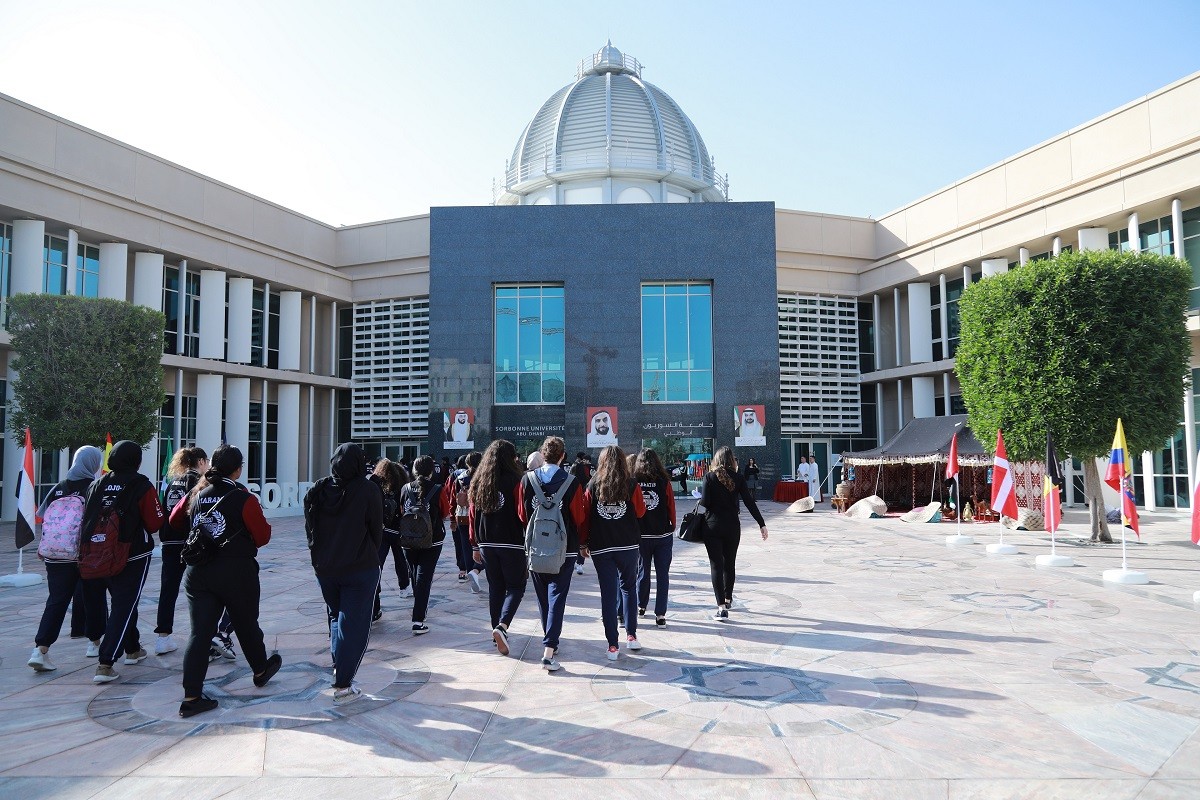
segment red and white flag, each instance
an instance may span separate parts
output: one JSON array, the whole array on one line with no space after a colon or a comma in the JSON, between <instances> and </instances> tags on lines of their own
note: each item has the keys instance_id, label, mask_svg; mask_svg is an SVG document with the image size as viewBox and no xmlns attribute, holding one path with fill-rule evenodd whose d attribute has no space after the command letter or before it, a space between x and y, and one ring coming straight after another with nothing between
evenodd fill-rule
<instances>
[{"instance_id":1,"label":"red and white flag","mask_svg":"<svg viewBox=\"0 0 1200 800\"><path fill-rule=\"evenodd\" d=\"M946 480L955 479L959 471L957 440L957 433L953 433L951 441L949 455L945 473Z\"/></svg>"},{"instance_id":2,"label":"red and white flag","mask_svg":"<svg viewBox=\"0 0 1200 800\"><path fill-rule=\"evenodd\" d=\"M1016 519L1018 515L1018 508L1009 464L1001 431L998 428L996 450L993 469L991 506L993 510L1012 519Z\"/></svg>"},{"instance_id":3,"label":"red and white flag","mask_svg":"<svg viewBox=\"0 0 1200 800\"><path fill-rule=\"evenodd\" d=\"M1192 505L1191 540L1194 544L1200 544L1200 507L1198 507L1198 498L1200 498L1200 475L1198 475L1196 484L1193 488Z\"/></svg>"},{"instance_id":4,"label":"red and white flag","mask_svg":"<svg viewBox=\"0 0 1200 800\"><path fill-rule=\"evenodd\" d=\"M18 550L34 541L35 519L36 513L35 493L33 479L33 449L30 430L25 428L25 447L23 467L18 483L17 492L17 515L15 531L15 545Z\"/></svg>"}]
</instances>

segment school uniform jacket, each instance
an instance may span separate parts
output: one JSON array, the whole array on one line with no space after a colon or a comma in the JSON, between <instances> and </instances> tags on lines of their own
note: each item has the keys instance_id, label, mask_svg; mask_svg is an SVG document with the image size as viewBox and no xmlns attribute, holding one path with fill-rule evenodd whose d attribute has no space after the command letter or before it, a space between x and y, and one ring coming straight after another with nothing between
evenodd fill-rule
<instances>
[{"instance_id":1,"label":"school uniform jacket","mask_svg":"<svg viewBox=\"0 0 1200 800\"><path fill-rule=\"evenodd\" d=\"M641 539L670 538L676 526L676 513L674 495L668 480L638 482L646 509L646 514L640 518Z\"/></svg>"},{"instance_id":2,"label":"school uniform jacket","mask_svg":"<svg viewBox=\"0 0 1200 800\"><path fill-rule=\"evenodd\" d=\"M476 508L472 502L469 508L469 536L472 545L481 549L514 550L525 553L524 530L518 512L517 488L520 480L518 476L506 473L499 477L498 493L500 507L494 511L485 513Z\"/></svg>"},{"instance_id":3,"label":"school uniform jacket","mask_svg":"<svg viewBox=\"0 0 1200 800\"><path fill-rule=\"evenodd\" d=\"M425 494L424 499L428 506L431 528L433 533L431 547L436 547L443 543L445 536L444 520L450 515L450 502L443 484L427 479L423 488ZM398 515L419 508L422 499L413 482L403 485L398 502Z\"/></svg>"},{"instance_id":4,"label":"school uniform jacket","mask_svg":"<svg viewBox=\"0 0 1200 800\"><path fill-rule=\"evenodd\" d=\"M628 550L638 551L641 537L639 519L645 515L646 509L642 493L634 481L630 480L628 486L628 500L615 503L600 503L594 478L585 491L585 501L588 512L581 535L581 546L587 546L593 556Z\"/></svg>"},{"instance_id":5,"label":"school uniform jacket","mask_svg":"<svg viewBox=\"0 0 1200 800\"><path fill-rule=\"evenodd\" d=\"M232 497L217 509L217 513L224 518L227 532L231 537L226 544L217 551L219 557L255 557L258 549L270 541L272 530L265 518L260 504L257 498L240 485L228 478L223 478L206 487L195 496L192 508L188 508L188 497L182 498L171 512L168 522L173 529L190 531L195 516L214 507L230 492L241 492L236 496ZM246 536L240 535L243 528Z\"/></svg>"},{"instance_id":6,"label":"school uniform jacket","mask_svg":"<svg viewBox=\"0 0 1200 800\"><path fill-rule=\"evenodd\" d=\"M557 465L553 465L553 472L547 466L527 473L523 477L518 487L518 511L522 524L527 526L533 515L533 505L536 500L536 494L532 482L537 480L547 498L554 495L561 487L569 474ZM585 523L588 511L585 501L584 487L572 475L573 481L562 499L561 506L567 533L567 552L569 556L578 553L580 548L580 529Z\"/></svg>"}]
</instances>

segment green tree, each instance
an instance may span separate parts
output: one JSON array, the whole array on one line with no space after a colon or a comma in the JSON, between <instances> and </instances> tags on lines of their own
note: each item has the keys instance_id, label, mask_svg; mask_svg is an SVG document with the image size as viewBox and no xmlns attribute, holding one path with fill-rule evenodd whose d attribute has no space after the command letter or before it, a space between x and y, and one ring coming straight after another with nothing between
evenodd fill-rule
<instances>
[{"instance_id":1,"label":"green tree","mask_svg":"<svg viewBox=\"0 0 1200 800\"><path fill-rule=\"evenodd\" d=\"M165 319L162 313L121 301L56 295L24 294L11 297L9 329L15 357L11 367L19 373L13 386L17 407L10 416L9 427L18 436L29 426L36 446L51 450L103 443L108 432L117 440L128 439L143 445L158 433L158 413L164 399L161 359Z\"/></svg>"},{"instance_id":2,"label":"green tree","mask_svg":"<svg viewBox=\"0 0 1200 800\"><path fill-rule=\"evenodd\" d=\"M1010 272L973 283L962 295L960 306L961 340L956 356L956 369L973 431L982 442L995 442L997 428L1002 428L1008 455L1015 460L1039 460L1044 457L1047 429L1053 434L1058 452L1082 459L1093 537L1110 541L1095 458L1109 454L1117 419L1122 418L1130 455L1161 448L1178 430L1181 399L1189 377L1190 346L1185 317L1192 272L1184 261L1154 254L1088 251L1032 262Z\"/></svg>"}]
</instances>

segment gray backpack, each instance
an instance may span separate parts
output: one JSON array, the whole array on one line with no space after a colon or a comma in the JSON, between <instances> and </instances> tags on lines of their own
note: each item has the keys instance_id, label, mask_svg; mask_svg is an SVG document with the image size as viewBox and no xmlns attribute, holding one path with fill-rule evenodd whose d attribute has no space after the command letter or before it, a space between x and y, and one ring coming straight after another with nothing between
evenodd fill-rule
<instances>
[{"instance_id":1,"label":"gray backpack","mask_svg":"<svg viewBox=\"0 0 1200 800\"><path fill-rule=\"evenodd\" d=\"M553 496L547 497L535 474L531 478L534 494L531 517L527 525L525 540L529 571L554 575L560 571L567 556L567 532L560 503L575 478L568 473L566 478Z\"/></svg>"}]
</instances>

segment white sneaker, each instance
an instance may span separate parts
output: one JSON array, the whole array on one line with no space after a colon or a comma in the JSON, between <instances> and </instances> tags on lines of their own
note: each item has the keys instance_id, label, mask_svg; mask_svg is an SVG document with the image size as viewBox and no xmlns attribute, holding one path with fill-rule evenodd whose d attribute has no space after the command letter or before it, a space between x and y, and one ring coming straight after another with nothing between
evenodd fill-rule
<instances>
[{"instance_id":1,"label":"white sneaker","mask_svg":"<svg viewBox=\"0 0 1200 800\"><path fill-rule=\"evenodd\" d=\"M157 636L154 651L156 655L164 655L168 653L176 651L178 647L171 634L161 636Z\"/></svg>"},{"instance_id":2,"label":"white sneaker","mask_svg":"<svg viewBox=\"0 0 1200 800\"><path fill-rule=\"evenodd\" d=\"M619 656L619 650L617 646L612 646L608 648L607 657L609 661L617 661Z\"/></svg>"},{"instance_id":3,"label":"white sneaker","mask_svg":"<svg viewBox=\"0 0 1200 800\"><path fill-rule=\"evenodd\" d=\"M479 579L479 573L473 570L468 573L468 578L471 585L471 592L477 594L482 591L481 583Z\"/></svg>"},{"instance_id":4,"label":"white sneaker","mask_svg":"<svg viewBox=\"0 0 1200 800\"><path fill-rule=\"evenodd\" d=\"M100 640L89 642L85 655L88 658L98 658L100 651Z\"/></svg>"},{"instance_id":5,"label":"white sneaker","mask_svg":"<svg viewBox=\"0 0 1200 800\"><path fill-rule=\"evenodd\" d=\"M544 669L550 672L559 670L561 667L560 663L553 657L549 658L542 658L541 664Z\"/></svg>"},{"instance_id":6,"label":"white sneaker","mask_svg":"<svg viewBox=\"0 0 1200 800\"><path fill-rule=\"evenodd\" d=\"M583 564L577 563L575 567L575 573L578 575L584 575L584 569Z\"/></svg>"},{"instance_id":7,"label":"white sneaker","mask_svg":"<svg viewBox=\"0 0 1200 800\"><path fill-rule=\"evenodd\" d=\"M413 592L410 585L410 587L400 590L399 595L400 599L411 599L413 596Z\"/></svg>"},{"instance_id":8,"label":"white sneaker","mask_svg":"<svg viewBox=\"0 0 1200 800\"><path fill-rule=\"evenodd\" d=\"M50 659L48 652L44 653L37 647L35 647L27 663L36 672L44 672L53 671L57 668Z\"/></svg>"},{"instance_id":9,"label":"white sneaker","mask_svg":"<svg viewBox=\"0 0 1200 800\"><path fill-rule=\"evenodd\" d=\"M362 697L362 693L360 689L353 685L349 687L335 689L333 700L334 704L343 704L351 702Z\"/></svg>"},{"instance_id":10,"label":"white sneaker","mask_svg":"<svg viewBox=\"0 0 1200 800\"><path fill-rule=\"evenodd\" d=\"M638 639L634 636L629 636L627 643L627 649L631 651L640 651L642 648L642 646Z\"/></svg>"}]
</instances>

